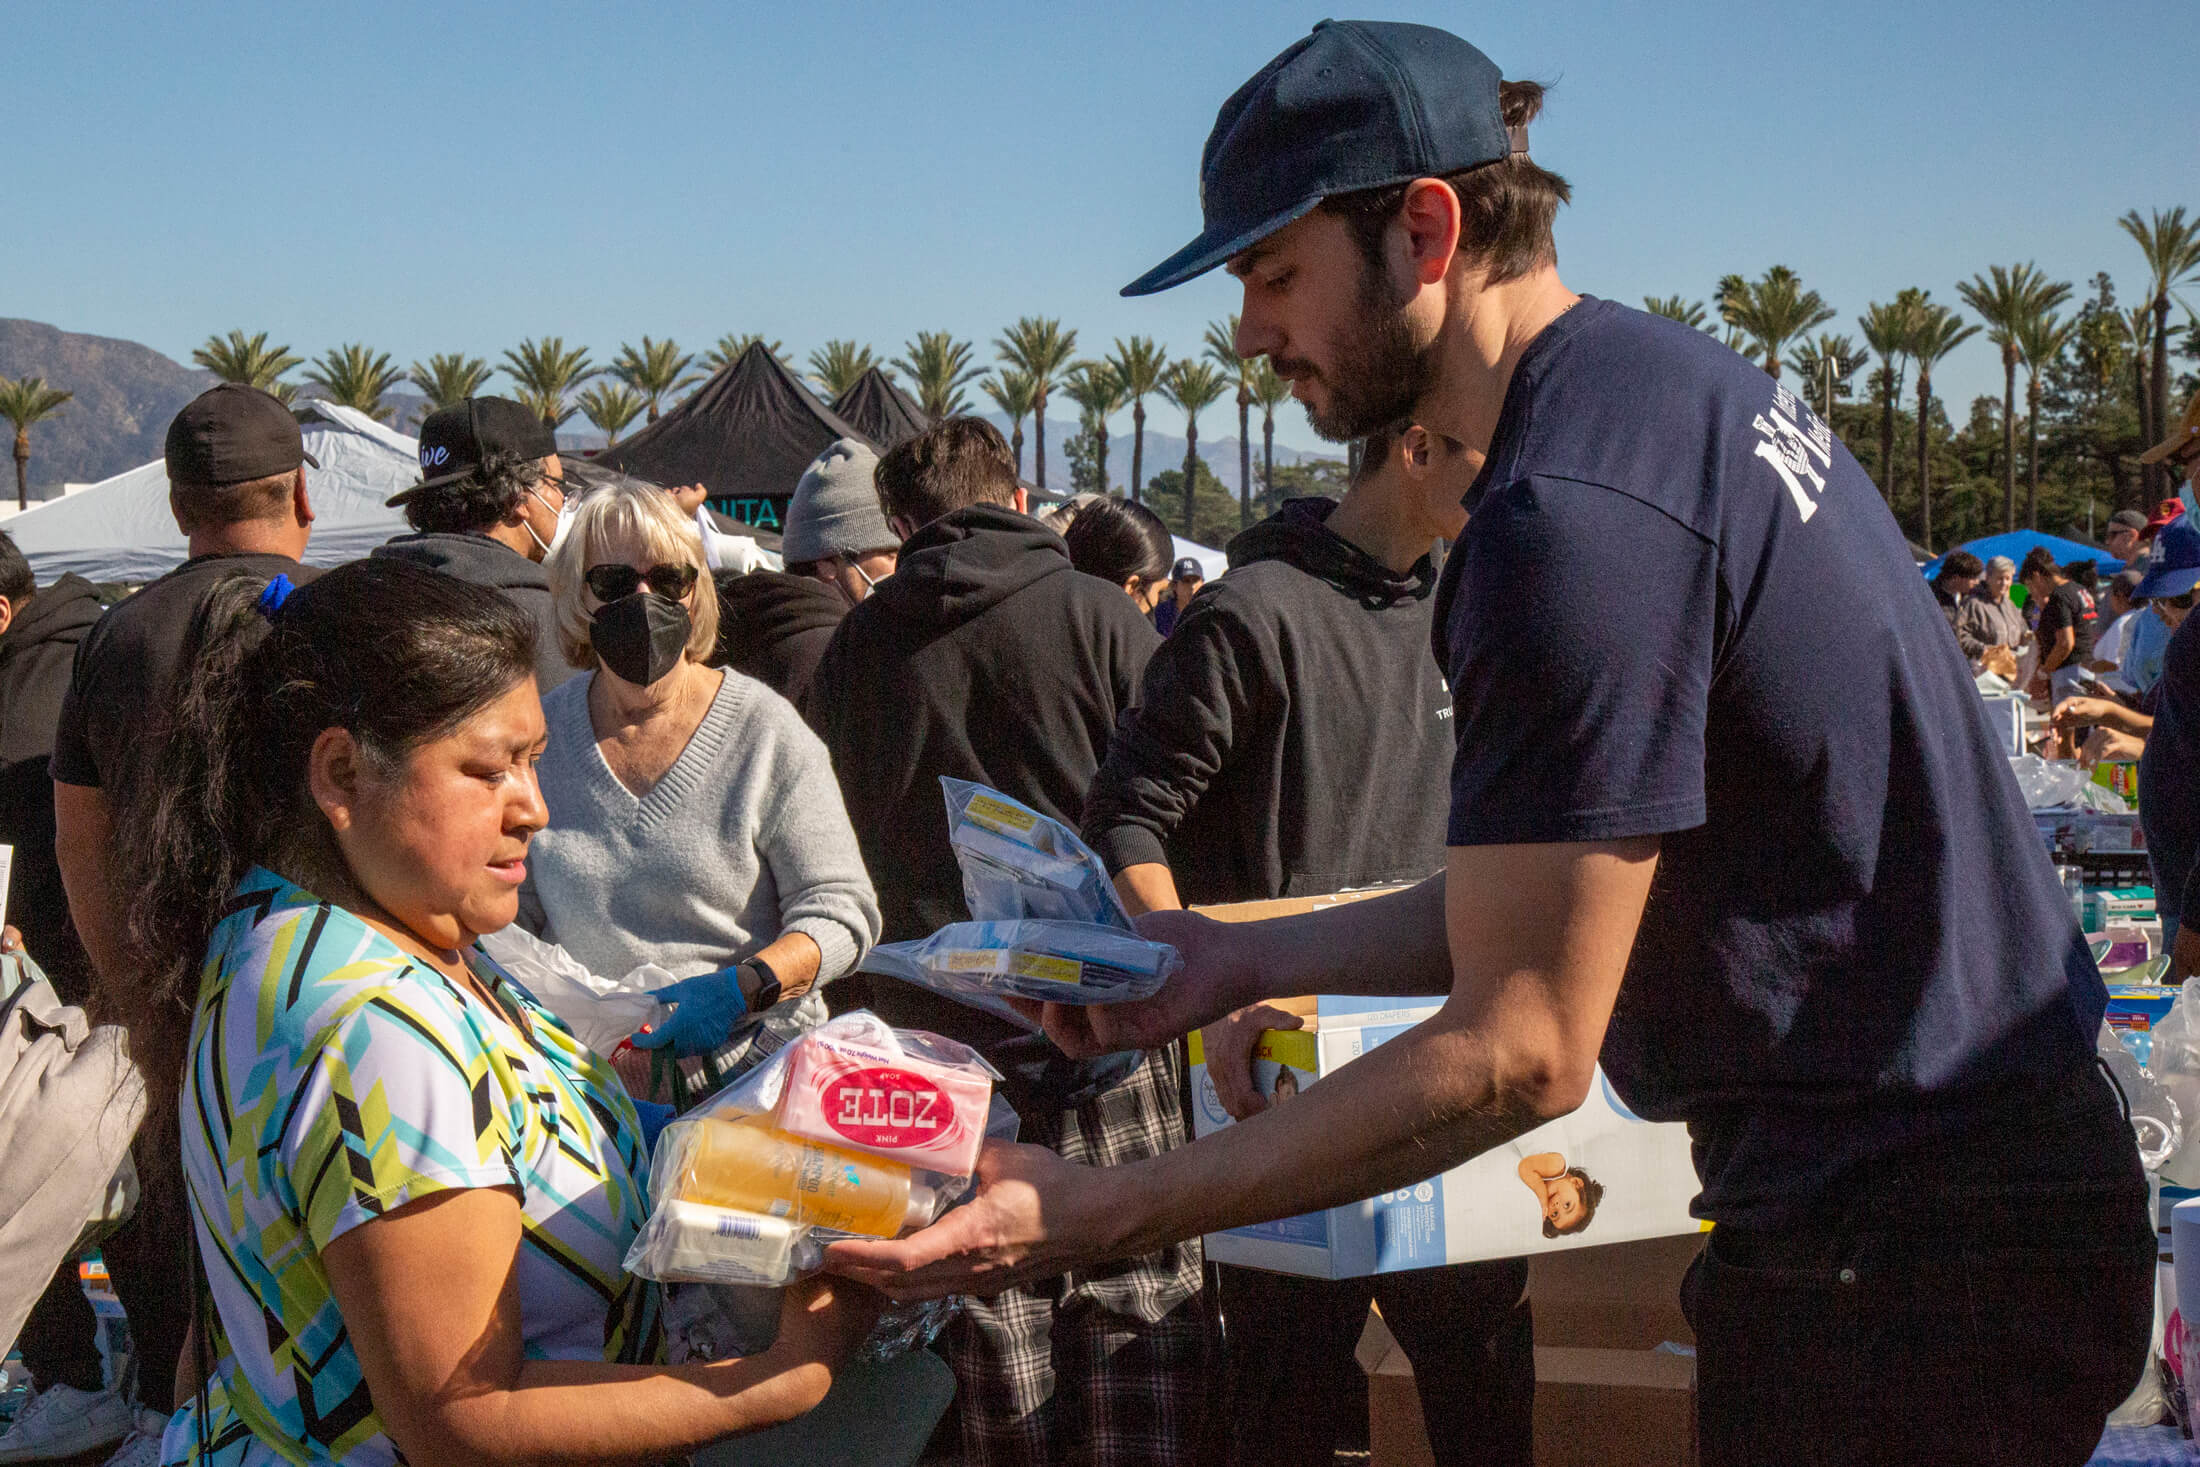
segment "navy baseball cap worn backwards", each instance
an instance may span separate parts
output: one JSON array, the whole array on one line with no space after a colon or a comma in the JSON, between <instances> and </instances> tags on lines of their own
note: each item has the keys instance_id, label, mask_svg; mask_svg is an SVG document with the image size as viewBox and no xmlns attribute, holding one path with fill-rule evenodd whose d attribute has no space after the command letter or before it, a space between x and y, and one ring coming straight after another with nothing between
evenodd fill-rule
<instances>
[{"instance_id":1,"label":"navy baseball cap worn backwards","mask_svg":"<svg viewBox=\"0 0 2200 1467\"><path fill-rule=\"evenodd\" d=\"M1262 69L1223 105L1203 152L1199 181L1205 228L1192 242L1121 291L1125 297L1150 294L1185 283L1312 211L1327 197L1462 171L1526 151L1525 128L1508 130L1502 118L1499 68L1477 48L1442 29L1407 23L1326 20Z\"/></svg>"}]
</instances>

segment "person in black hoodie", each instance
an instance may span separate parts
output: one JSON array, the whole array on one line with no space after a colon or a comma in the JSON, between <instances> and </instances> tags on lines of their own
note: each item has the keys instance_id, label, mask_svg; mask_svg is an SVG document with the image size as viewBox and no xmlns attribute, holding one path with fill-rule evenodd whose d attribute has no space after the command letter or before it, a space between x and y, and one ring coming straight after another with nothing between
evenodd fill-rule
<instances>
[{"instance_id":1,"label":"person in black hoodie","mask_svg":"<svg viewBox=\"0 0 2200 1467\"><path fill-rule=\"evenodd\" d=\"M1008 448L997 429L975 418L954 418L888 452L876 472L879 500L904 542L896 573L844 618L818 668L804 712L827 744L881 904L886 940L916 939L969 916L950 846L939 776L976 780L1074 825L1119 713L1128 705L1159 639L1122 589L1074 569L1062 539L1029 516ZM962 1459L973 1464L1189 1464L1197 1453L1210 1344L1198 1244L1194 1241L966 1302L943 1338L958 1379ZM852 976L834 987L839 1003L859 998L894 1024L941 1033L978 1047L1007 1078L1002 1091L1021 1116L1022 1138L1094 1164L1113 1165L1179 1145L1185 1134L1174 1047L1073 1064L1042 1037L909 985Z\"/></svg>"},{"instance_id":2,"label":"person in black hoodie","mask_svg":"<svg viewBox=\"0 0 2200 1467\"><path fill-rule=\"evenodd\" d=\"M1371 435L1346 499L1299 498L1229 542L1230 573L1203 588L1147 668L1138 703L1123 716L1088 801L1083 834L1108 864L1131 911L1298 896L1420 880L1443 867L1446 810L1424 794L1452 762L1449 692L1431 652L1434 541L1455 538L1467 518L1459 503L1477 465L1457 444L1418 426ZM1265 1467L1326 1467L1339 1447L1364 1446L1366 1384L1353 1353L1372 1298L1411 1359L1431 1445L1439 1463L1526 1464L1532 1460L1533 1346L1525 1260L1513 1259L1329 1281L1221 1265L1219 1290L1228 1350L1225 1373L1233 1461ZM1266 1107L1251 1077L1251 1047L1262 1030L1300 1027L1301 1019L1262 1004L1209 1028L1203 1037L1209 1077L1224 1105L1240 1119Z\"/></svg>"},{"instance_id":3,"label":"person in black hoodie","mask_svg":"<svg viewBox=\"0 0 2200 1467\"><path fill-rule=\"evenodd\" d=\"M560 649L543 562L557 540L565 503L565 478L553 435L537 413L514 400L489 397L469 399L427 415L419 436L423 481L389 498L389 506L403 506L414 534L396 537L371 552L376 556L401 558L499 592L529 614L537 626L535 664L538 693L545 694L576 673Z\"/></svg>"},{"instance_id":4,"label":"person in black hoodie","mask_svg":"<svg viewBox=\"0 0 2200 1467\"><path fill-rule=\"evenodd\" d=\"M842 617L894 571L900 536L885 522L873 481L878 457L866 443L843 438L830 445L805 472L790 503L781 544L786 571L757 570L741 575L722 573L715 578L721 605L717 662L765 683L797 706L803 701L818 663Z\"/></svg>"}]
</instances>

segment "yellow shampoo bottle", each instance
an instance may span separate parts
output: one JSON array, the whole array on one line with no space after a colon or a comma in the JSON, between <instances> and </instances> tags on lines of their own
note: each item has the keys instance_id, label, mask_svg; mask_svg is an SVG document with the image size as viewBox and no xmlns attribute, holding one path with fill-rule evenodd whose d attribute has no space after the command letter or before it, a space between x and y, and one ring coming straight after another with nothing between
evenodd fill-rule
<instances>
[{"instance_id":1,"label":"yellow shampoo bottle","mask_svg":"<svg viewBox=\"0 0 2200 1467\"><path fill-rule=\"evenodd\" d=\"M704 1118L692 1123L692 1133L678 1158L678 1195L682 1200L759 1213L793 1223L882 1238L930 1220L935 1201L932 1189L912 1180L911 1169L902 1163L787 1135L758 1118L730 1121Z\"/></svg>"}]
</instances>

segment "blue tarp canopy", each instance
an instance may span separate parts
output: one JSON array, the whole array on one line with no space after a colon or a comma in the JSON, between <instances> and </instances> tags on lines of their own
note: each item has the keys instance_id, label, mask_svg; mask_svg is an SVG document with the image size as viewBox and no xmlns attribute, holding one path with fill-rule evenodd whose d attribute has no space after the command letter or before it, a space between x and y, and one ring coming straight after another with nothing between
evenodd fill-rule
<instances>
[{"instance_id":1,"label":"blue tarp canopy","mask_svg":"<svg viewBox=\"0 0 2200 1467\"><path fill-rule=\"evenodd\" d=\"M2026 555L2035 547L2046 546L2060 565L2083 559L2094 559L2103 577L2112 575L2123 568L2124 563L2105 551L2079 542L2030 530L2024 530L1992 535L1967 542L1957 548L1974 553L1982 562L2004 555L2021 567ZM1921 569L1928 579L1937 574L1946 554L1923 565Z\"/></svg>"}]
</instances>

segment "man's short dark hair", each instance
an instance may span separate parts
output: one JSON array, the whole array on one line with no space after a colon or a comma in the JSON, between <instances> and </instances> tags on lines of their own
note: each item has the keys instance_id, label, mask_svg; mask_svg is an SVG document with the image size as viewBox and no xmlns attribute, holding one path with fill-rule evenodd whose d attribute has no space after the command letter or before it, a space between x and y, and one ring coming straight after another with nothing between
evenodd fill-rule
<instances>
[{"instance_id":1,"label":"man's short dark hair","mask_svg":"<svg viewBox=\"0 0 2200 1467\"><path fill-rule=\"evenodd\" d=\"M2020 581L2027 580L2036 575L2052 579L2061 577L2063 572L2052 551L2047 546L2039 545L2029 551L2019 568L2018 577Z\"/></svg>"},{"instance_id":2,"label":"man's short dark hair","mask_svg":"<svg viewBox=\"0 0 2200 1467\"><path fill-rule=\"evenodd\" d=\"M1945 556L1937 579L1949 577L1982 577L1985 569L1983 562L1974 554L1963 550L1955 550Z\"/></svg>"},{"instance_id":3,"label":"man's short dark hair","mask_svg":"<svg viewBox=\"0 0 2200 1467\"><path fill-rule=\"evenodd\" d=\"M1483 268L1489 285L1520 278L1536 268L1557 263L1553 228L1557 209L1571 199L1566 179L1535 164L1525 153L1442 177L1459 198L1463 217L1458 253ZM1397 184L1324 198L1321 208L1344 217L1370 266L1381 266L1387 229L1403 203L1410 184ZM1540 113L1546 90L1540 82L1506 81L1499 88L1501 110L1507 127L1526 127Z\"/></svg>"},{"instance_id":4,"label":"man's short dark hair","mask_svg":"<svg viewBox=\"0 0 2200 1467\"><path fill-rule=\"evenodd\" d=\"M880 459L874 477L883 510L890 517L901 517L920 527L959 509L979 504L1014 505L1018 482L1016 462L1001 431L982 419L967 416L948 418L897 446Z\"/></svg>"},{"instance_id":5,"label":"man's short dark hair","mask_svg":"<svg viewBox=\"0 0 2200 1467\"><path fill-rule=\"evenodd\" d=\"M403 504L407 522L419 533L482 533L512 517L525 493L539 485L545 475L544 458L524 458L492 453L473 471L451 481L419 490Z\"/></svg>"},{"instance_id":6,"label":"man's short dark hair","mask_svg":"<svg viewBox=\"0 0 2200 1467\"><path fill-rule=\"evenodd\" d=\"M287 517L297 470L293 469L255 479L218 485L170 479L170 507L180 527L186 535L223 528L236 524Z\"/></svg>"},{"instance_id":7,"label":"man's short dark hair","mask_svg":"<svg viewBox=\"0 0 2200 1467\"><path fill-rule=\"evenodd\" d=\"M4 598L20 611L22 605L35 595L37 589L35 576L26 558L10 535L0 530L0 598Z\"/></svg>"}]
</instances>

